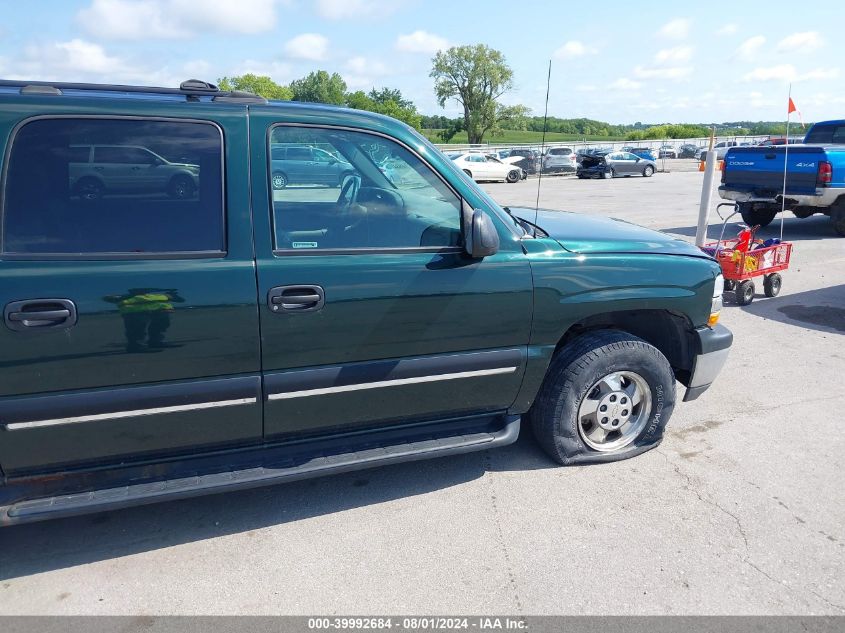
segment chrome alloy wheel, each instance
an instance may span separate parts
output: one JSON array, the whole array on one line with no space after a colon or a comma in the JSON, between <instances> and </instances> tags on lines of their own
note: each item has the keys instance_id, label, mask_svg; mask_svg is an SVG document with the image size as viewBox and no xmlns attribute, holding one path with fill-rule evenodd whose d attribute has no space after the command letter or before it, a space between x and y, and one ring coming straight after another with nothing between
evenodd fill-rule
<instances>
[{"instance_id":1,"label":"chrome alloy wheel","mask_svg":"<svg viewBox=\"0 0 845 633\"><path fill-rule=\"evenodd\" d=\"M587 392L579 406L578 413L578 431L583 442L593 450L604 452L617 450L626 446L635 440L646 426L652 410L651 389L643 377L636 373L628 371L619 371L608 374L597 381Z\"/></svg>"}]
</instances>

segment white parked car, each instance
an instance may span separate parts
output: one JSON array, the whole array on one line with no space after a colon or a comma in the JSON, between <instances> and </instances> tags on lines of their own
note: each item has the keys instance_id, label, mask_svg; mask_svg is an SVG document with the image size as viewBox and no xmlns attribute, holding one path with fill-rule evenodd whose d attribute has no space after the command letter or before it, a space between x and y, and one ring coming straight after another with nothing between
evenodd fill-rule
<instances>
[{"instance_id":1,"label":"white parked car","mask_svg":"<svg viewBox=\"0 0 845 633\"><path fill-rule=\"evenodd\" d=\"M504 181L512 183L520 181L522 177L522 169L515 165L506 163L499 159L480 152L449 153L448 157L471 178L476 181Z\"/></svg>"}]
</instances>

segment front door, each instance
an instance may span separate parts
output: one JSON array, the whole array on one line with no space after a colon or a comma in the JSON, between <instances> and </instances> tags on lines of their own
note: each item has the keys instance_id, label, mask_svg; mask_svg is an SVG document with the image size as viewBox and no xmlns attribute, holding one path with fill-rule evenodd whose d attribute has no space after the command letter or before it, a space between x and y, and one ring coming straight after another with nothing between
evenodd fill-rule
<instances>
[{"instance_id":1,"label":"front door","mask_svg":"<svg viewBox=\"0 0 845 633\"><path fill-rule=\"evenodd\" d=\"M253 183L265 391L265 435L270 438L326 432L506 409L513 402L522 378L530 325L532 290L529 266L518 243L508 242L497 255L478 261L468 260L462 252L461 198L419 155L402 144L380 134L327 127L284 126L273 108L251 108ZM266 166L268 141L283 143L295 140L323 147L350 163L356 170L340 190L314 186L272 191Z\"/></svg>"},{"instance_id":2,"label":"front door","mask_svg":"<svg viewBox=\"0 0 845 633\"><path fill-rule=\"evenodd\" d=\"M170 455L210 447L259 442L261 438L260 370L256 292L248 202L246 112L197 105L191 108L192 120L180 120L185 106L156 106L156 118L147 117L139 104L132 118L102 118L64 115L75 103L63 110L59 98L36 119L23 124L12 139L2 200L3 210L0 299L5 321L0 327L0 464L7 475L88 465L116 463L140 456ZM70 183L70 162L79 162L79 147L116 148L111 160L98 163L118 167L121 146L144 146L167 160L192 164L198 185L189 197L173 197L147 180L132 181L151 165L133 171L131 163L103 189L91 187L84 196ZM14 110L0 108L1 128L16 122Z\"/></svg>"}]
</instances>

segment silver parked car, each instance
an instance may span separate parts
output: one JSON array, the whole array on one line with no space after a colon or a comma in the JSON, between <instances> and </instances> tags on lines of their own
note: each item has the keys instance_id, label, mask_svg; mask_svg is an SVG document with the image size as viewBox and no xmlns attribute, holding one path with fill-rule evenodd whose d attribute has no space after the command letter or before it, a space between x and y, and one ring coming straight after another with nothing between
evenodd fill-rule
<instances>
[{"instance_id":1,"label":"silver parked car","mask_svg":"<svg viewBox=\"0 0 845 633\"><path fill-rule=\"evenodd\" d=\"M193 198L198 190L200 167L194 164L172 162L143 146L127 145L86 145L70 145L69 182L70 192L85 200L96 200L105 195L117 196L157 191L176 199Z\"/></svg>"},{"instance_id":2,"label":"silver parked car","mask_svg":"<svg viewBox=\"0 0 845 633\"><path fill-rule=\"evenodd\" d=\"M640 175L646 177L652 176L657 169L654 161L637 156L629 152L604 152L584 156L576 174L580 178L602 178L625 177L635 175Z\"/></svg>"},{"instance_id":3,"label":"silver parked car","mask_svg":"<svg viewBox=\"0 0 845 633\"><path fill-rule=\"evenodd\" d=\"M570 173L575 172L577 167L576 154L570 147L554 147L548 149L543 157L542 165L544 172L553 173Z\"/></svg>"}]
</instances>

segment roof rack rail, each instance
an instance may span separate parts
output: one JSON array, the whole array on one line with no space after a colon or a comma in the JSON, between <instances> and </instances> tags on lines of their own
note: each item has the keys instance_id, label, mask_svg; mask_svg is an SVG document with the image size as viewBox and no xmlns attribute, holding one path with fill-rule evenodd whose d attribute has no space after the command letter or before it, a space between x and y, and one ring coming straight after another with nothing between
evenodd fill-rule
<instances>
[{"instance_id":1,"label":"roof rack rail","mask_svg":"<svg viewBox=\"0 0 845 633\"><path fill-rule=\"evenodd\" d=\"M110 84L18 80L0 80L0 87L19 87L21 94L49 94L60 95L67 90L153 94L185 96L189 100L196 100L203 96L212 96L214 101L225 101L237 103L266 103L266 99L255 94L242 91L222 91L214 84L196 79L190 79L181 83L179 88Z\"/></svg>"}]
</instances>

